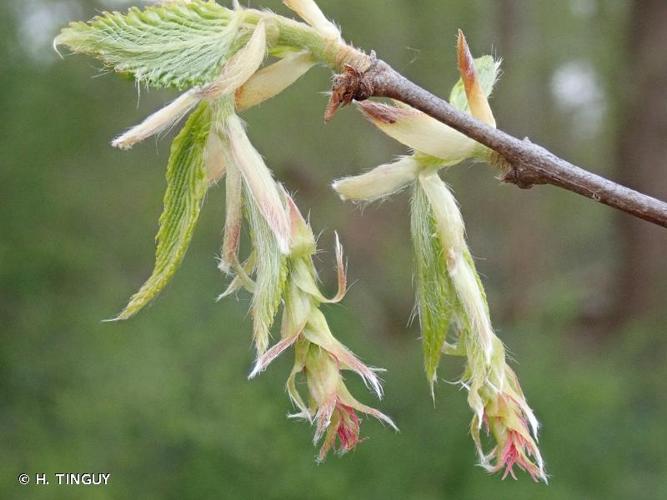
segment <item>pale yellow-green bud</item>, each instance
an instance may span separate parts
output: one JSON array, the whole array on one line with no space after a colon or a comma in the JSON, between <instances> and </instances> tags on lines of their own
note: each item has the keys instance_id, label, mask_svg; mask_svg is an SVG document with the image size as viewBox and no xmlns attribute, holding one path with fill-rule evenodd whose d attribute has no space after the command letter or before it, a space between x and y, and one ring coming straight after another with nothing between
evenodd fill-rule
<instances>
[{"instance_id":1,"label":"pale yellow-green bud","mask_svg":"<svg viewBox=\"0 0 667 500\"><path fill-rule=\"evenodd\" d=\"M403 105L395 106L367 101L358 104L365 117L390 137L415 150L440 159L447 164L457 163L474 155L477 143L466 136L416 109Z\"/></svg>"},{"instance_id":2,"label":"pale yellow-green bud","mask_svg":"<svg viewBox=\"0 0 667 500\"><path fill-rule=\"evenodd\" d=\"M317 63L309 52L299 52L288 55L277 62L267 66L258 71L241 87L236 91L236 106L238 111L243 111L259 104L279 94L295 82Z\"/></svg>"},{"instance_id":3,"label":"pale yellow-green bud","mask_svg":"<svg viewBox=\"0 0 667 500\"><path fill-rule=\"evenodd\" d=\"M287 207L289 215L290 225L290 254L292 258L299 257L309 257L316 253L316 242L312 230L302 215L291 196L284 192L284 195L287 201Z\"/></svg>"},{"instance_id":4,"label":"pale yellow-green bud","mask_svg":"<svg viewBox=\"0 0 667 500\"><path fill-rule=\"evenodd\" d=\"M225 175L229 161L225 145L214 128L210 132L205 151L205 160L208 182L212 185L220 181Z\"/></svg>"},{"instance_id":5,"label":"pale yellow-green bud","mask_svg":"<svg viewBox=\"0 0 667 500\"><path fill-rule=\"evenodd\" d=\"M112 141L112 146L126 150L131 148L136 144L143 141L148 138L166 131L172 127L195 107L200 102L199 89L191 89L183 94L166 106L151 115L140 124L132 128L117 138Z\"/></svg>"},{"instance_id":6,"label":"pale yellow-green bud","mask_svg":"<svg viewBox=\"0 0 667 500\"><path fill-rule=\"evenodd\" d=\"M299 15L305 21L319 32L324 38L334 40L340 39L340 31L337 26L328 20L314 0L283 0L284 4Z\"/></svg>"},{"instance_id":7,"label":"pale yellow-green bud","mask_svg":"<svg viewBox=\"0 0 667 500\"><path fill-rule=\"evenodd\" d=\"M419 161L412 157L402 157L395 162L381 165L366 173L358 176L342 178L335 181L332 186L343 200L372 202L399 192L416 180L420 167Z\"/></svg>"}]
</instances>

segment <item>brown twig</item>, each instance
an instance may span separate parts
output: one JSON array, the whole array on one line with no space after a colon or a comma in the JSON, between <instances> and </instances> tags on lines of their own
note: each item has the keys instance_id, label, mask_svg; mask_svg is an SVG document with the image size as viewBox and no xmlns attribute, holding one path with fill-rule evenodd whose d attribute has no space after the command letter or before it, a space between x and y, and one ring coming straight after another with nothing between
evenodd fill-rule
<instances>
[{"instance_id":1,"label":"brown twig","mask_svg":"<svg viewBox=\"0 0 667 500\"><path fill-rule=\"evenodd\" d=\"M456 109L446 102L406 78L382 60L375 59L374 54L367 69L361 71L349 65L345 66L345 72L334 78L331 99L326 111L326 120L331 119L337 110L355 100L362 101L371 97L386 97L401 101L472 138L496 152L496 162L503 172L502 181L526 189L539 184L550 184L576 193L660 226L667 227L667 203L625 187L565 161L544 148L525 139L521 140L495 128L491 127Z\"/></svg>"}]
</instances>

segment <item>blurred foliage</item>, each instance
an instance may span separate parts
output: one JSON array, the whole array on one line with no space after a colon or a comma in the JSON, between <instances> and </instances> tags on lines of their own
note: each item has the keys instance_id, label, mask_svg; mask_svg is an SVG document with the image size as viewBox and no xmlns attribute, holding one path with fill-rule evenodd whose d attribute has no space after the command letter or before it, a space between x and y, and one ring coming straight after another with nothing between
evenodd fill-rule
<instances>
[{"instance_id":1,"label":"blurred foliage","mask_svg":"<svg viewBox=\"0 0 667 500\"><path fill-rule=\"evenodd\" d=\"M404 499L475 498L666 498L667 344L664 310L655 310L601 341L587 334L586 312L604 301L615 252L610 210L556 189L519 190L499 187L487 167L463 166L447 175L461 202L472 246L486 280L499 333L520 364L516 366L528 399L543 423L542 448L551 476L551 486L534 485L527 477L503 482L475 467L465 395L441 381L434 409L423 377L416 325L406 326L413 302L407 197L363 210L339 202L326 184L333 178L369 168L402 151L348 109L325 128L321 120L329 74L315 70L286 94L245 115L253 140L323 234L321 248L332 248L332 229L339 229L350 260L350 278L358 280L342 305L326 308L335 333L367 362L386 368L386 400L379 405L402 427L398 435L369 420L361 429L368 439L351 455L316 466L308 427L284 418L290 407L282 385L291 362L286 356L255 382L246 381L252 358L246 297L215 304L213 299L225 286L213 260L224 216L221 190L209 193L194 243L179 274L160 299L135 319L121 324L103 324L149 274L169 141L150 142L127 154L108 148L110 138L173 96L159 91L139 96L131 83L98 72L96 63L81 57L58 60L48 44L59 23L123 3L65 0L0 3L0 208L0 391L0 498L199 498L375 498ZM457 28L464 28L476 54L494 49L506 61L494 103L500 127L546 145L571 160L603 170L613 161L616 119L614 77L624 53L626 1L421 1L320 1L356 45L373 49L424 86L442 94L456 81L453 50ZM588 117L583 109L562 107L552 93L555 70L572 61L591 66L606 104L602 120L583 131L575 126ZM15 483L18 472L112 472L109 488L21 487ZM325 284L334 285L333 251L319 256ZM443 366L443 377L454 380L461 366ZM278 0L262 4L280 11Z\"/></svg>"}]
</instances>

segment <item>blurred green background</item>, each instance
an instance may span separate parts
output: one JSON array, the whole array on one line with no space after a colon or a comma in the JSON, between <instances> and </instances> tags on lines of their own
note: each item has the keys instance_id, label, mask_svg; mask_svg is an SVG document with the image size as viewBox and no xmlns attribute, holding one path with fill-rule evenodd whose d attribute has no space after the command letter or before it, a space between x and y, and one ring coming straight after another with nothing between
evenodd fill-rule
<instances>
[{"instance_id":1,"label":"blurred green background","mask_svg":"<svg viewBox=\"0 0 667 500\"><path fill-rule=\"evenodd\" d=\"M513 357L528 400L542 422L541 445L552 481L549 487L532 483L523 473L517 482L489 476L478 466L467 428L470 416L463 393L441 381L434 408L422 370L417 325L407 325L413 302L407 195L363 210L340 202L327 185L333 178L366 170L404 151L364 122L351 108L325 127L321 121L330 75L324 70L314 71L283 95L246 115L252 140L310 217L323 250L318 263L325 283L334 285L333 229L340 231L355 283L342 305L325 308L335 334L370 364L386 367L386 399L378 405L399 423L398 435L369 420L361 427L366 440L352 454L316 465L309 426L285 418L291 407L282 387L292 364L288 353L255 382L245 380L252 361L247 297L213 303L225 282L214 266L224 213L224 189L211 190L187 261L163 295L137 318L122 324L100 323L117 313L151 270L154 235L161 204L169 140L150 141L127 154L110 148L109 139L173 97L173 92L138 92L132 83L102 72L98 63L82 56L59 59L49 46L59 27L71 19L87 19L101 9L128 7L123 1L29 0L0 3L0 386L0 498L90 499L125 498L452 499L644 499L667 498L667 310L667 232L556 188L540 187L527 191L500 185L486 165L461 165L446 174L461 203L472 249L487 283L495 324ZM342 26L347 40L378 53L415 81L444 96L457 78L454 51L456 28L464 28L475 54L491 52L504 59L504 74L492 102L502 129L542 144L571 161L667 200L667 56L667 3L662 0L421 0L320 0L324 10ZM22 472L111 472L110 488L20 487L15 477ZM452 381L462 368L456 360L446 359L441 376ZM350 376L353 391L366 403L373 398ZM278 0L251 3L287 13Z\"/></svg>"}]
</instances>

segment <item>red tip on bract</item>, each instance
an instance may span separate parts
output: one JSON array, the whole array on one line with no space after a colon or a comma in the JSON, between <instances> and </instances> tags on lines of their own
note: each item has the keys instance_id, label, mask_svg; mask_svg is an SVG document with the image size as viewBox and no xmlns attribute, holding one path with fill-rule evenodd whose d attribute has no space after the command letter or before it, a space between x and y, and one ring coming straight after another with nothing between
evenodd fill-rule
<instances>
[{"instance_id":1,"label":"red tip on bract","mask_svg":"<svg viewBox=\"0 0 667 500\"><path fill-rule=\"evenodd\" d=\"M485 408L482 420L487 431L491 433L496 441L496 447L487 455L481 451L478 432L473 430L473 438L475 439L483 466L488 472L495 473L503 471L502 480L508 476L517 479L513 469L515 465L529 474L536 483L541 480L547 483L547 477L544 470L544 464L536 442L536 437L531 436L529 418L522 409L516 398L510 394L502 393L497 396L496 400Z\"/></svg>"},{"instance_id":2,"label":"red tip on bract","mask_svg":"<svg viewBox=\"0 0 667 500\"><path fill-rule=\"evenodd\" d=\"M505 479L509 475L516 480L516 476L513 470L515 464L521 469L528 473L535 482L542 480L547 481L546 477L542 469L535 464L528 458L527 454L534 454L533 443L529 443L520 433L513 431L509 431L507 443L502 451L502 463L498 464L505 469L501 479Z\"/></svg>"},{"instance_id":3,"label":"red tip on bract","mask_svg":"<svg viewBox=\"0 0 667 500\"><path fill-rule=\"evenodd\" d=\"M338 402L337 402L324 440L318 456L318 462L323 462L331 449L334 448L337 453L341 455L353 450L359 442L360 424L360 419L353 408ZM337 439L340 446L335 447Z\"/></svg>"},{"instance_id":4,"label":"red tip on bract","mask_svg":"<svg viewBox=\"0 0 667 500\"><path fill-rule=\"evenodd\" d=\"M346 452L354 448L359 440L359 428L360 420L353 408L340 404L339 409L341 412L341 420L338 426L337 431L338 437L341 444L341 449Z\"/></svg>"}]
</instances>

